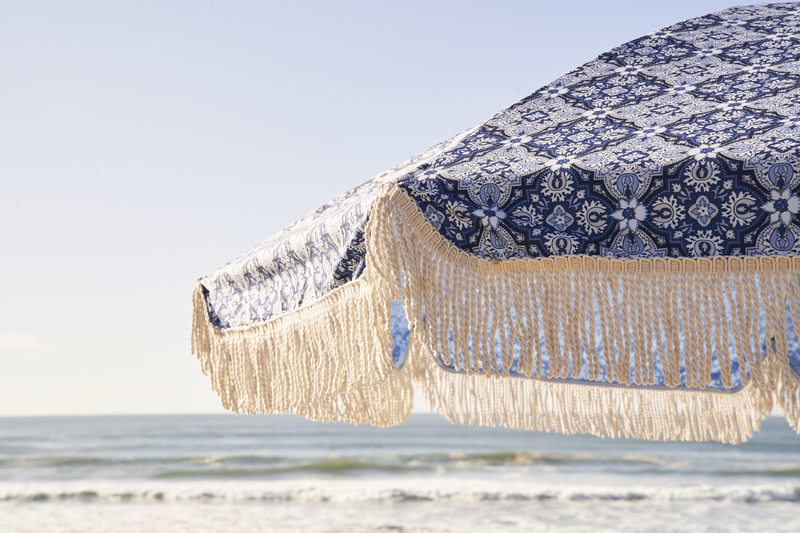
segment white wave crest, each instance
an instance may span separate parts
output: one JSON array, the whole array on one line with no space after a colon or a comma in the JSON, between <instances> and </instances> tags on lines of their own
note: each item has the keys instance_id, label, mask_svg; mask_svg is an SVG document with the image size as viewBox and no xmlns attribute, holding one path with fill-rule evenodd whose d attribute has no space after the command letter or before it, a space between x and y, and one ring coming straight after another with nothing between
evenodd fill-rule
<instances>
[{"instance_id":1,"label":"white wave crest","mask_svg":"<svg viewBox=\"0 0 800 533\"><path fill-rule=\"evenodd\" d=\"M549 501L553 502L644 501L662 502L691 501L762 503L781 501L800 502L800 487L789 483L741 485L716 485L706 484L657 486L653 484L636 486L543 483L478 479L427 478L343 480L315 479L264 481L194 481L128 482L91 481L32 483L0 483L0 501L36 501L40 502L74 500L137 501L149 500L180 501L212 500L233 502L248 501L315 503L330 502L376 502L445 501L460 502L483 501Z\"/></svg>"}]
</instances>

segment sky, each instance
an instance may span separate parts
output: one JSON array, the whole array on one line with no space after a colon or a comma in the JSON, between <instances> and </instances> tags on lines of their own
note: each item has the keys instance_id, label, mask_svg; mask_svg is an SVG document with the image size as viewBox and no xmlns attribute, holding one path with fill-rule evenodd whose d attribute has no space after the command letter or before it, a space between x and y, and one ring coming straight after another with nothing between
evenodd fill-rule
<instances>
[{"instance_id":1,"label":"sky","mask_svg":"<svg viewBox=\"0 0 800 533\"><path fill-rule=\"evenodd\" d=\"M724 1L520 1L294 2L68 1L0 1L0 315L0 416L224 412L189 347L191 294L197 278L211 272L325 202L418 152L483 121L563 74L615 46L678 21L735 5Z\"/></svg>"}]
</instances>

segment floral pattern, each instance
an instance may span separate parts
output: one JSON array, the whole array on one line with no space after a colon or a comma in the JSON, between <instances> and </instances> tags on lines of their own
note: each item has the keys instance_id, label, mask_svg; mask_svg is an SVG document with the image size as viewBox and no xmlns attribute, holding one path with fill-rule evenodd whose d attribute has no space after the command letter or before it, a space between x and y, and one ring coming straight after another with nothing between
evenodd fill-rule
<instances>
[{"instance_id":1,"label":"floral pattern","mask_svg":"<svg viewBox=\"0 0 800 533\"><path fill-rule=\"evenodd\" d=\"M271 237L249 252L199 280L205 289L210 319L215 326L221 328L240 327L261 323L315 301L332 290L358 277L363 270L366 252L364 232L379 186L388 181L394 180L450 148L471 131L470 130L441 143L340 196ZM462 203L451 202L443 213L438 209L431 208L424 212L427 219L437 230L445 219L465 228L474 224L473 209ZM432 181L427 184L423 182L414 190L418 198L434 199L435 188Z\"/></svg>"},{"instance_id":2,"label":"floral pattern","mask_svg":"<svg viewBox=\"0 0 800 533\"><path fill-rule=\"evenodd\" d=\"M800 251L800 9L794 2L730 8L673 25L617 47L556 80L478 126L415 157L339 197L202 280L212 321L220 328L245 326L262 322L312 302L361 275L366 254L364 230L380 184L394 181L410 195L432 226L453 245L475 256L492 259L582 254L621 258L793 255Z\"/></svg>"},{"instance_id":3,"label":"floral pattern","mask_svg":"<svg viewBox=\"0 0 800 533\"><path fill-rule=\"evenodd\" d=\"M674 25L611 50L494 116L453 148L400 179L400 184L424 210L442 211L439 232L457 247L484 258L541 257L563 254L586 254L622 258L786 255L800 252L800 227L796 216L800 211L800 158L800 10L796 4L772 4L729 9ZM444 206L455 201L472 217L471 225L453 217ZM424 175L424 195L419 192Z\"/></svg>"}]
</instances>

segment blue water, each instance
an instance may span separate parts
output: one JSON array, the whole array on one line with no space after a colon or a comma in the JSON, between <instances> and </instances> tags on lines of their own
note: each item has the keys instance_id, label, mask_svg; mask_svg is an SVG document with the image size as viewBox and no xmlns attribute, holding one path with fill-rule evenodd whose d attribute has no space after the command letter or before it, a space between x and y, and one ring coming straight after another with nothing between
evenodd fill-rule
<instances>
[{"instance_id":1,"label":"blue water","mask_svg":"<svg viewBox=\"0 0 800 533\"><path fill-rule=\"evenodd\" d=\"M290 415L238 417L232 415L0 418L0 532L314 531L800 531L800 438L781 418L770 418L752 441L735 446L712 443L658 443L452 425L436 416L415 414L402 426L389 429L310 422Z\"/></svg>"}]
</instances>

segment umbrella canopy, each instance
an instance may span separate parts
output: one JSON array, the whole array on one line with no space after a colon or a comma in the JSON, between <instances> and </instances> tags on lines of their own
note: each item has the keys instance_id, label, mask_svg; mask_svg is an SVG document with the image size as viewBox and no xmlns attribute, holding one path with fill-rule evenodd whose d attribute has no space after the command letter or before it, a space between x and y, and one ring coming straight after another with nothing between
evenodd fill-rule
<instances>
[{"instance_id":1,"label":"umbrella canopy","mask_svg":"<svg viewBox=\"0 0 800 533\"><path fill-rule=\"evenodd\" d=\"M340 196L200 281L194 295L193 349L226 408L241 412L292 412L317 420L396 425L409 415L415 381L434 408L451 421L518 428L666 440L715 440L734 443L748 438L775 406L800 431L800 145L800 4L786 3L731 8L673 25L606 52L474 128L440 144Z\"/></svg>"}]
</instances>

